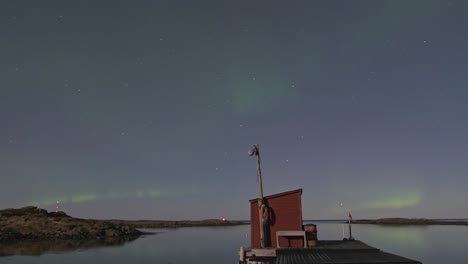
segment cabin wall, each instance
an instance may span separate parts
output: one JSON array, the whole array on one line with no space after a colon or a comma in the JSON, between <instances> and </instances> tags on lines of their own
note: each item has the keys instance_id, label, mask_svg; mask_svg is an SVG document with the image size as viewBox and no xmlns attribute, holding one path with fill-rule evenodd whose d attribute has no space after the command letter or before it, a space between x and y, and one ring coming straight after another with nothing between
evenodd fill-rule
<instances>
[{"instance_id":1,"label":"cabin wall","mask_svg":"<svg viewBox=\"0 0 468 264\"><path fill-rule=\"evenodd\" d=\"M290 192L283 195L274 195L270 197L265 197L266 200L271 211L270 214L271 219L269 229L269 234L266 234L271 242L269 246L276 247L276 231L281 231L302 230L302 217L301 196L302 190L297 190L299 191ZM258 200L251 200L251 247L260 247L260 240ZM303 247L303 240L300 238L289 238L280 237L280 247Z\"/></svg>"}]
</instances>

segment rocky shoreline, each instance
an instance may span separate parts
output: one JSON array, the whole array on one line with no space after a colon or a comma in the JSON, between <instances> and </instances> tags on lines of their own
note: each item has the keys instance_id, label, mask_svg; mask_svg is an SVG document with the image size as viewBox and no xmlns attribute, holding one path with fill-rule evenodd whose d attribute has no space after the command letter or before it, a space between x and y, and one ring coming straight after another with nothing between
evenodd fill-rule
<instances>
[{"instance_id":1,"label":"rocky shoreline","mask_svg":"<svg viewBox=\"0 0 468 264\"><path fill-rule=\"evenodd\" d=\"M10 241L27 240L54 241L52 240L130 240L138 238L143 233L132 226L119 224L108 221L83 219L71 217L62 212L47 212L46 210L30 206L18 209L8 209L0 210L0 242Z\"/></svg>"},{"instance_id":2,"label":"rocky shoreline","mask_svg":"<svg viewBox=\"0 0 468 264\"><path fill-rule=\"evenodd\" d=\"M389 225L468 225L468 221L453 221L436 220L420 218L381 218L383 219L365 220L352 220L351 223L354 224L368 224Z\"/></svg>"}]
</instances>

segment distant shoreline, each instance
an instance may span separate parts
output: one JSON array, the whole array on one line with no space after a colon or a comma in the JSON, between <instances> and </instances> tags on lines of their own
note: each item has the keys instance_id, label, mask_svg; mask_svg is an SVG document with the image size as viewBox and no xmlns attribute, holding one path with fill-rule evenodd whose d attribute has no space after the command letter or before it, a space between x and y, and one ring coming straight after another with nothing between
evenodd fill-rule
<instances>
[{"instance_id":1,"label":"distant shoreline","mask_svg":"<svg viewBox=\"0 0 468 264\"><path fill-rule=\"evenodd\" d=\"M383 218L371 220L367 219L357 220L352 220L351 223L354 224L366 224L389 225L468 225L468 221L460 220L438 220L419 218Z\"/></svg>"},{"instance_id":2,"label":"distant shoreline","mask_svg":"<svg viewBox=\"0 0 468 264\"><path fill-rule=\"evenodd\" d=\"M188 220L184 221L162 220L106 220L108 221L117 224L129 226L140 229L149 228L147 229L156 228L170 228L193 227L209 227L226 226L247 225L251 223L243 221L233 221L225 220L225 221L218 219L209 219L207 220Z\"/></svg>"},{"instance_id":3,"label":"distant shoreline","mask_svg":"<svg viewBox=\"0 0 468 264\"><path fill-rule=\"evenodd\" d=\"M251 224L249 220L245 220L223 221L218 219L198 220L186 220L182 221L168 220L114 220L107 220L116 224L125 225L140 229L149 228L147 229L156 228L169 228L192 227L226 226L247 225ZM382 218L378 219L366 219L352 220L351 224L364 224L387 225L468 225L468 219L436 219L414 218ZM329 222L340 223L348 223L348 220L332 219L334 220L303 220L304 223L308 222L325 223Z\"/></svg>"}]
</instances>

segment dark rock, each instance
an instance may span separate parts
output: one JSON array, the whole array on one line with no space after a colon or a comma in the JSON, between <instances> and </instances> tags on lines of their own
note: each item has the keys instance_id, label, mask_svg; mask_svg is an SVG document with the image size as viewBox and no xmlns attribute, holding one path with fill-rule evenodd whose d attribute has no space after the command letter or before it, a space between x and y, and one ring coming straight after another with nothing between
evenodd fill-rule
<instances>
[{"instance_id":1,"label":"dark rock","mask_svg":"<svg viewBox=\"0 0 468 264\"><path fill-rule=\"evenodd\" d=\"M134 228L122 224L118 224L107 221L95 220L88 220L71 217L61 211L48 213L47 211L33 206L30 206L18 209L10 209L0 210L0 241L33 240L60 240L83 239L105 239L109 237L114 238L133 239L139 236L141 232Z\"/></svg>"}]
</instances>

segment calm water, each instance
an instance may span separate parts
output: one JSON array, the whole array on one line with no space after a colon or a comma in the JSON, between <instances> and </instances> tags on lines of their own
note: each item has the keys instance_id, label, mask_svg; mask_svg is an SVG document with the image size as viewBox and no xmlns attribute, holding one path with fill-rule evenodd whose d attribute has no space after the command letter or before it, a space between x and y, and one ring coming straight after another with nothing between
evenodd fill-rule
<instances>
[{"instance_id":1,"label":"calm water","mask_svg":"<svg viewBox=\"0 0 468 264\"><path fill-rule=\"evenodd\" d=\"M102 263L159 263L166 264L191 263L195 264L218 263L236 263L238 257L237 253L240 245L250 245L250 225L230 227L206 227L150 230L158 233L154 235L146 236L121 246L105 247L99 247L82 250L48 253L38 256L18 256L0 257L0 263L18 264L39 263L57 264L68 263L87 264ZM468 263L468 247L464 241L468 236L468 226L412 226L388 227L373 225L353 225L353 234L355 238L388 252L419 260L426 264L435 263ZM317 222L319 239L342 239L342 224Z\"/></svg>"}]
</instances>

